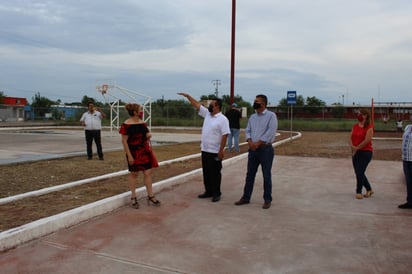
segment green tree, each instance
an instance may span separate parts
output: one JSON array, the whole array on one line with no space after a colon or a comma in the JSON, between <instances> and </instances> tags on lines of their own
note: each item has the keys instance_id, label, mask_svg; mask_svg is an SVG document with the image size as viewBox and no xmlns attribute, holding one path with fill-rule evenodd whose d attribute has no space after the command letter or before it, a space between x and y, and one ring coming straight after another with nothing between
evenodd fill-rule
<instances>
[{"instance_id":1,"label":"green tree","mask_svg":"<svg viewBox=\"0 0 412 274\"><path fill-rule=\"evenodd\" d=\"M50 113L50 106L53 104L55 104L55 102L47 98L40 95L40 92L39 92L35 94L35 95L32 99L32 103L31 105L33 108L36 118L44 118L46 113Z\"/></svg>"},{"instance_id":2,"label":"green tree","mask_svg":"<svg viewBox=\"0 0 412 274\"><path fill-rule=\"evenodd\" d=\"M235 102L238 106L247 107L251 106L251 104L250 103L243 100L242 96L238 95L235 95L233 99L234 99L234 104ZM230 96L228 95L223 95L222 98L223 103L229 105L230 105Z\"/></svg>"},{"instance_id":3,"label":"green tree","mask_svg":"<svg viewBox=\"0 0 412 274\"><path fill-rule=\"evenodd\" d=\"M234 99L234 103L235 103L240 107L246 107L247 109L247 113L253 113L253 109L251 103L246 101L244 101L243 97L239 95L235 95L233 99ZM229 109L230 109L230 96L228 95L223 95L222 97L223 105L223 109L222 109L224 112Z\"/></svg>"},{"instance_id":4,"label":"green tree","mask_svg":"<svg viewBox=\"0 0 412 274\"><path fill-rule=\"evenodd\" d=\"M152 103L152 116L158 117L162 117L167 116L173 118L184 118L182 119L193 117L194 113L192 105L188 102L183 100L169 100L159 99Z\"/></svg>"},{"instance_id":5,"label":"green tree","mask_svg":"<svg viewBox=\"0 0 412 274\"><path fill-rule=\"evenodd\" d=\"M86 95L84 95L81 101L81 104L85 106L87 106L88 103L91 102L95 105L96 105L97 100L91 97L89 97Z\"/></svg>"},{"instance_id":6,"label":"green tree","mask_svg":"<svg viewBox=\"0 0 412 274\"><path fill-rule=\"evenodd\" d=\"M86 108L89 102L93 103L96 107L98 107L102 108L106 105L108 108L108 104L107 103L105 104L95 99L96 98L89 97L86 95L84 95L81 102L81 106L86 106ZM120 105L126 105L120 99L119 101Z\"/></svg>"},{"instance_id":7,"label":"green tree","mask_svg":"<svg viewBox=\"0 0 412 274\"><path fill-rule=\"evenodd\" d=\"M203 95L200 97L200 101L209 100L216 98L216 95L212 94L208 94L210 95Z\"/></svg>"},{"instance_id":8,"label":"green tree","mask_svg":"<svg viewBox=\"0 0 412 274\"><path fill-rule=\"evenodd\" d=\"M4 103L3 102L3 98L6 97L6 96L3 91L0 91L0 104Z\"/></svg>"},{"instance_id":9,"label":"green tree","mask_svg":"<svg viewBox=\"0 0 412 274\"><path fill-rule=\"evenodd\" d=\"M326 104L323 100L319 99L314 96L310 97L307 97L306 101L306 105L309 106L325 106Z\"/></svg>"},{"instance_id":10,"label":"green tree","mask_svg":"<svg viewBox=\"0 0 412 274\"><path fill-rule=\"evenodd\" d=\"M305 101L302 95L298 95L296 99L296 103L295 106L301 106L301 107L305 105ZM281 99L280 100L278 104L278 106L288 106L287 102L287 98L285 97Z\"/></svg>"},{"instance_id":11,"label":"green tree","mask_svg":"<svg viewBox=\"0 0 412 274\"><path fill-rule=\"evenodd\" d=\"M310 97L307 97L306 100L305 109L310 113L319 113L323 110L322 109L326 104L323 100L319 99L314 96Z\"/></svg>"}]
</instances>

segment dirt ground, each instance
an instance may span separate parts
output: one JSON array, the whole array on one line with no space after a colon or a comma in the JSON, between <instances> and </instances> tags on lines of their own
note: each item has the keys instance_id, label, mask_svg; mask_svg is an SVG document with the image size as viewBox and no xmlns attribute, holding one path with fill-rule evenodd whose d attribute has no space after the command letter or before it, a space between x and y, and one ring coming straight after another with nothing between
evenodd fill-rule
<instances>
[{"instance_id":1,"label":"dirt ground","mask_svg":"<svg viewBox=\"0 0 412 274\"><path fill-rule=\"evenodd\" d=\"M104 161L87 161L83 156L6 165L0 165L0 197L6 197L26 192L96 176L128 169L122 150L113 152L106 152ZM0 231L7 230L18 226L108 197L129 191L127 180L127 175L103 180L36 197L29 198L0 205ZM348 145L348 132L303 132L301 138L276 147L276 155L284 155L309 157L350 158L350 151ZM380 140L374 140L374 160L382 160L401 161L401 144L400 133L376 133L376 137L388 137L392 139ZM159 161L171 159L200 152L200 147L198 142L192 143L157 146L153 149ZM201 167L200 159L185 161L156 168L153 173L153 182L158 181ZM290 133L283 133L278 139L290 138ZM247 146L241 146L241 153L247 152ZM236 155L226 152L226 158ZM141 177L139 177L139 186L141 186Z\"/></svg>"}]
</instances>

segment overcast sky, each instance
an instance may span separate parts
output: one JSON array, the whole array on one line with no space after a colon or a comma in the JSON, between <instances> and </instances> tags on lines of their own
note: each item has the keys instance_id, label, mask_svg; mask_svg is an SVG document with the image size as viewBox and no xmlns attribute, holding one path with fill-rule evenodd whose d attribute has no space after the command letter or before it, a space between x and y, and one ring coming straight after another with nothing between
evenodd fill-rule
<instances>
[{"instance_id":1,"label":"overcast sky","mask_svg":"<svg viewBox=\"0 0 412 274\"><path fill-rule=\"evenodd\" d=\"M0 88L7 96L31 98L38 92L43 96L64 102L79 102L84 95L104 101L95 86L107 83L149 96L155 101L163 96L167 99L181 99L176 93L182 91L190 93L196 98L215 92L214 80L220 80L219 95L230 94L231 11L232 0L121 0L117 1L97 0L55 0L41 1L19 0L2 0L0 4ZM304 97L315 96L329 104L337 102L348 104L369 104L372 97L377 101L400 102L412 102L412 0L292 0L288 1L268 0L237 0L235 93L251 103L256 94L262 93L268 95L270 103L276 104L292 89ZM121 91L114 89L108 91L116 95Z\"/></svg>"}]
</instances>

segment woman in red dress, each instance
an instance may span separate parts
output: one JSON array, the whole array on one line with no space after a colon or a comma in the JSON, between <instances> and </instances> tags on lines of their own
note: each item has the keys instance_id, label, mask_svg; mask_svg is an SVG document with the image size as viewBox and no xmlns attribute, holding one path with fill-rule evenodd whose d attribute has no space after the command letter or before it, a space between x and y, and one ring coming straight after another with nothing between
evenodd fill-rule
<instances>
[{"instance_id":1,"label":"woman in red dress","mask_svg":"<svg viewBox=\"0 0 412 274\"><path fill-rule=\"evenodd\" d=\"M122 136L122 142L128 164L128 168L130 172L128 180L131 192L132 207L139 208L136 195L136 183L139 171L142 171L144 176L144 183L147 193L147 203L157 206L160 206L160 201L155 198L152 189L152 169L159 166L157 161L152 151L150 143L151 134L145 122L140 119L140 104L126 104L125 108L130 116L121 126L119 132Z\"/></svg>"},{"instance_id":2,"label":"woman in red dress","mask_svg":"<svg viewBox=\"0 0 412 274\"><path fill-rule=\"evenodd\" d=\"M358 122L353 126L349 142L351 147L352 153L352 161L356 177L357 182L356 191L356 199L368 198L372 196L373 192L369 181L365 174L366 169L372 158L373 150L372 144L373 130L373 126L371 123L371 117L369 110L365 109L361 109L358 115ZM364 186L366 190L366 194L362 195L362 189Z\"/></svg>"}]
</instances>

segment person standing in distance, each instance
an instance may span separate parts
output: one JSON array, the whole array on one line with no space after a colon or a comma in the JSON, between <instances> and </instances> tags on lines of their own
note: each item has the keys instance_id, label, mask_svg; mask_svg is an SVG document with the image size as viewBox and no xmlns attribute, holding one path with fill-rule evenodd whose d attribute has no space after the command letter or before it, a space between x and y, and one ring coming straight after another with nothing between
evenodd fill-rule
<instances>
[{"instance_id":1,"label":"person standing in distance","mask_svg":"<svg viewBox=\"0 0 412 274\"><path fill-rule=\"evenodd\" d=\"M224 157L224 149L226 145L227 137L230 133L229 122L227 118L221 113L222 100L218 98L212 99L207 109L200 102L196 101L193 97L186 93L177 93L180 95L186 97L193 106L199 111L199 115L204 118L201 137L201 153L202 163L203 179L205 190L203 194L198 195L198 198L207 198L212 197L212 202L218 202L221 197L221 178L222 160Z\"/></svg>"},{"instance_id":2,"label":"person standing in distance","mask_svg":"<svg viewBox=\"0 0 412 274\"><path fill-rule=\"evenodd\" d=\"M232 152L233 150L238 153L240 152L239 145L240 125L240 121L242 116L240 111L236 108L238 107L236 103L233 103L230 110L228 110L225 114L229 121L230 133L228 139L228 148L229 152ZM232 140L233 138L234 148L232 148Z\"/></svg>"},{"instance_id":3,"label":"person standing in distance","mask_svg":"<svg viewBox=\"0 0 412 274\"><path fill-rule=\"evenodd\" d=\"M251 196L253 191L256 174L260 164L262 170L264 183L263 186L264 192L263 196L264 202L262 208L266 209L270 208L272 200L272 166L275 154L272 144L275 139L278 123L277 117L275 113L267 110L267 96L261 94L256 96L253 106L255 112L249 119L245 132L245 136L249 147L248 154L247 171L243 194L240 200L234 203L238 206L250 203Z\"/></svg>"},{"instance_id":4,"label":"person standing in distance","mask_svg":"<svg viewBox=\"0 0 412 274\"><path fill-rule=\"evenodd\" d=\"M87 148L87 154L88 160L91 160L93 155L92 152L92 144L94 139L94 143L95 142L99 159L104 160L102 147L101 140L101 135L102 121L105 117L105 114L99 109L94 107L93 101L87 104L88 108L88 111L82 114L80 121L82 126L84 126L85 132L85 136Z\"/></svg>"},{"instance_id":5,"label":"person standing in distance","mask_svg":"<svg viewBox=\"0 0 412 274\"><path fill-rule=\"evenodd\" d=\"M361 109L357 116L358 122L352 127L351 136L350 134L349 144L352 151L352 162L354 170L356 177L356 199L369 198L374 194L369 181L365 174L367 168L372 158L373 152L372 140L374 131L373 126L371 123L371 115L369 110L365 109ZM364 186L366 190L366 194L362 195L362 189Z\"/></svg>"},{"instance_id":6,"label":"person standing in distance","mask_svg":"<svg viewBox=\"0 0 412 274\"><path fill-rule=\"evenodd\" d=\"M402 150L403 169L406 182L406 187L407 193L406 200L407 202L398 206L399 208L404 209L412 209L412 124L410 124L405 127L403 135Z\"/></svg>"}]
</instances>

